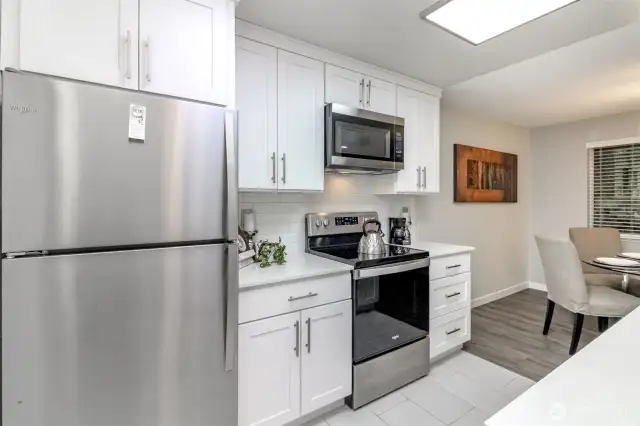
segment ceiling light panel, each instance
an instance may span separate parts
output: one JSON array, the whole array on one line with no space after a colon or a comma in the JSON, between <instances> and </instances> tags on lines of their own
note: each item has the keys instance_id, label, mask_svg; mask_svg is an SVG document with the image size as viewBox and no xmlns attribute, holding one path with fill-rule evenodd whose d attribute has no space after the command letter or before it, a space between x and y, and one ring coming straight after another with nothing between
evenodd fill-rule
<instances>
[{"instance_id":1,"label":"ceiling light panel","mask_svg":"<svg viewBox=\"0 0 640 426\"><path fill-rule=\"evenodd\" d=\"M440 0L420 14L422 18L476 45L481 43L579 0Z\"/></svg>"}]
</instances>

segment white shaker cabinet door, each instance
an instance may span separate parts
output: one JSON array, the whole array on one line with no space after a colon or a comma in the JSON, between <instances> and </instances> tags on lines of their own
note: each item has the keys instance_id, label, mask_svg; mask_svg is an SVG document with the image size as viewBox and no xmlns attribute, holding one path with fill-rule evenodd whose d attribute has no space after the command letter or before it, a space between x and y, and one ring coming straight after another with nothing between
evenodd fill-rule
<instances>
[{"instance_id":1,"label":"white shaker cabinet door","mask_svg":"<svg viewBox=\"0 0 640 426\"><path fill-rule=\"evenodd\" d=\"M22 70L109 85L137 89L138 33L138 0L20 0L19 47L19 66Z\"/></svg>"},{"instance_id":2,"label":"white shaker cabinet door","mask_svg":"<svg viewBox=\"0 0 640 426\"><path fill-rule=\"evenodd\" d=\"M232 82L233 65L229 60L234 57L228 50L233 50L234 36L230 30L233 26L234 3L229 0L140 0L140 89L145 91L225 105L230 101L227 91Z\"/></svg>"},{"instance_id":3,"label":"white shaker cabinet door","mask_svg":"<svg viewBox=\"0 0 640 426\"><path fill-rule=\"evenodd\" d=\"M335 103L348 106L355 108L364 108L364 91L365 79L361 74L350 70L327 64L325 74L325 80L326 88L325 99L326 103Z\"/></svg>"},{"instance_id":4,"label":"white shaker cabinet door","mask_svg":"<svg viewBox=\"0 0 640 426\"><path fill-rule=\"evenodd\" d=\"M277 190L278 143L277 112L277 49L269 46L239 37L236 37L236 101L239 112L239 187L243 190Z\"/></svg>"},{"instance_id":5,"label":"white shaker cabinet door","mask_svg":"<svg viewBox=\"0 0 640 426\"><path fill-rule=\"evenodd\" d=\"M410 89L398 86L398 116L405 118L404 170L398 173L396 183L396 192L401 193L439 193L440 153L440 137L439 133L440 107L440 99L436 97Z\"/></svg>"},{"instance_id":6,"label":"white shaker cabinet door","mask_svg":"<svg viewBox=\"0 0 640 426\"><path fill-rule=\"evenodd\" d=\"M366 109L379 113L393 116L397 116L397 88L396 84L385 81L367 77L365 81L365 99Z\"/></svg>"},{"instance_id":7,"label":"white shaker cabinet door","mask_svg":"<svg viewBox=\"0 0 640 426\"><path fill-rule=\"evenodd\" d=\"M301 414L305 415L351 394L352 380L352 302L348 300L302 311L302 383Z\"/></svg>"},{"instance_id":8,"label":"white shaker cabinet door","mask_svg":"<svg viewBox=\"0 0 640 426\"><path fill-rule=\"evenodd\" d=\"M279 50L278 55L278 167L279 173L278 184L279 190L300 191L322 191L324 187L324 63L302 56Z\"/></svg>"},{"instance_id":9,"label":"white shaker cabinet door","mask_svg":"<svg viewBox=\"0 0 640 426\"><path fill-rule=\"evenodd\" d=\"M300 414L300 357L302 350L299 331L300 327L300 314L296 312L267 319L239 325L238 373L239 399L239 426L279 426L298 418Z\"/></svg>"}]
</instances>

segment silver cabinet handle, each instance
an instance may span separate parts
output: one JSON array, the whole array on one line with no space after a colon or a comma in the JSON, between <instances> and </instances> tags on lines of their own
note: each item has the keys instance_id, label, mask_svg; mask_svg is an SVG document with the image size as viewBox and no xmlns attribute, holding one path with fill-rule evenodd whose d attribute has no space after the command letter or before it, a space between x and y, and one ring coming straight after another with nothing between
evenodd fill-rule
<instances>
[{"instance_id":1,"label":"silver cabinet handle","mask_svg":"<svg viewBox=\"0 0 640 426\"><path fill-rule=\"evenodd\" d=\"M365 81L363 77L360 82L360 91L359 104L360 106L364 106L364 93Z\"/></svg>"},{"instance_id":2,"label":"silver cabinet handle","mask_svg":"<svg viewBox=\"0 0 640 426\"><path fill-rule=\"evenodd\" d=\"M451 294L445 295L446 298L451 298L457 296L461 294L460 292L456 292Z\"/></svg>"},{"instance_id":3,"label":"silver cabinet handle","mask_svg":"<svg viewBox=\"0 0 640 426\"><path fill-rule=\"evenodd\" d=\"M446 332L447 335L455 334L456 333L462 330L459 328L454 328L453 330L449 331Z\"/></svg>"},{"instance_id":4,"label":"silver cabinet handle","mask_svg":"<svg viewBox=\"0 0 640 426\"><path fill-rule=\"evenodd\" d=\"M446 269L452 269L457 268L462 266L461 264L457 264L455 265L451 265L446 267Z\"/></svg>"},{"instance_id":5,"label":"silver cabinet handle","mask_svg":"<svg viewBox=\"0 0 640 426\"><path fill-rule=\"evenodd\" d=\"M306 346L309 354L311 351L311 320L309 317L306 322L307 324L307 337L308 337Z\"/></svg>"},{"instance_id":6,"label":"silver cabinet handle","mask_svg":"<svg viewBox=\"0 0 640 426\"><path fill-rule=\"evenodd\" d=\"M289 297L288 301L295 301L318 296L318 293L315 293L311 292L308 294L303 296L295 297Z\"/></svg>"},{"instance_id":7,"label":"silver cabinet handle","mask_svg":"<svg viewBox=\"0 0 640 426\"><path fill-rule=\"evenodd\" d=\"M125 78L130 80L131 78L131 69L130 65L131 59L130 61L131 49L131 35L130 30L127 30L126 34L125 43Z\"/></svg>"},{"instance_id":8,"label":"silver cabinet handle","mask_svg":"<svg viewBox=\"0 0 640 426\"><path fill-rule=\"evenodd\" d=\"M421 170L419 166L417 169L417 186L420 187L421 187Z\"/></svg>"},{"instance_id":9,"label":"silver cabinet handle","mask_svg":"<svg viewBox=\"0 0 640 426\"><path fill-rule=\"evenodd\" d=\"M372 83L370 79L367 86L368 88L368 95L367 104L370 108L371 104L371 93Z\"/></svg>"},{"instance_id":10,"label":"silver cabinet handle","mask_svg":"<svg viewBox=\"0 0 640 426\"><path fill-rule=\"evenodd\" d=\"M275 183L276 183L276 154L274 151L271 158L272 162L272 182Z\"/></svg>"},{"instance_id":11,"label":"silver cabinet handle","mask_svg":"<svg viewBox=\"0 0 640 426\"><path fill-rule=\"evenodd\" d=\"M425 188L426 188L426 167L424 167L423 170L423 180L422 187Z\"/></svg>"},{"instance_id":12,"label":"silver cabinet handle","mask_svg":"<svg viewBox=\"0 0 640 426\"><path fill-rule=\"evenodd\" d=\"M283 167L282 174L282 180L283 184L286 183L286 153L283 153L282 158Z\"/></svg>"},{"instance_id":13,"label":"silver cabinet handle","mask_svg":"<svg viewBox=\"0 0 640 426\"><path fill-rule=\"evenodd\" d=\"M299 357L300 353L299 349L300 339L300 322L296 321L294 325L295 329L296 337L294 350L296 354L296 357Z\"/></svg>"},{"instance_id":14,"label":"silver cabinet handle","mask_svg":"<svg viewBox=\"0 0 640 426\"><path fill-rule=\"evenodd\" d=\"M152 80L151 81L150 64L150 40L151 39L147 38L144 43L145 57L145 76L146 80L150 83Z\"/></svg>"}]
</instances>

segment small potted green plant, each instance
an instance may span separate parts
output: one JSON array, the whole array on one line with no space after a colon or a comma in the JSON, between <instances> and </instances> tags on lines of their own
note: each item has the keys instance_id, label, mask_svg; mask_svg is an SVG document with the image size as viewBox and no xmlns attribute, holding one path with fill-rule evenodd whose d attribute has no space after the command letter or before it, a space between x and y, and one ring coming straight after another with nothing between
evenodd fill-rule
<instances>
[{"instance_id":1,"label":"small potted green plant","mask_svg":"<svg viewBox=\"0 0 640 426\"><path fill-rule=\"evenodd\" d=\"M259 240L257 253L253 260L260 263L260 268L266 268L272 266L272 261L279 265L282 265L286 263L286 245L282 244L282 240L280 238L277 243L273 243L266 240Z\"/></svg>"}]
</instances>

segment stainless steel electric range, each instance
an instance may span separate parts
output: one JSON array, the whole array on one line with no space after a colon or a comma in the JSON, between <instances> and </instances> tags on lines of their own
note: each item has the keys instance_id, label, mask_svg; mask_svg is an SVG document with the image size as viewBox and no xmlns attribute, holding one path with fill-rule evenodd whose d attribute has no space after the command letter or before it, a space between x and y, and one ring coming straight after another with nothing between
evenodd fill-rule
<instances>
[{"instance_id":1,"label":"stainless steel electric range","mask_svg":"<svg viewBox=\"0 0 640 426\"><path fill-rule=\"evenodd\" d=\"M387 254L378 256L358 253L358 243L363 233L362 224L369 219L379 219L376 212L359 212L355 213L315 213L306 215L306 252L352 265L353 331L353 393L346 401L354 410L429 373L429 267L430 261L428 252L400 246L387 246Z\"/></svg>"}]
</instances>

